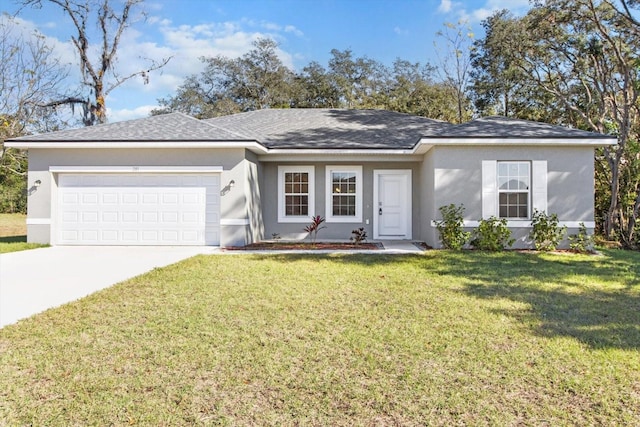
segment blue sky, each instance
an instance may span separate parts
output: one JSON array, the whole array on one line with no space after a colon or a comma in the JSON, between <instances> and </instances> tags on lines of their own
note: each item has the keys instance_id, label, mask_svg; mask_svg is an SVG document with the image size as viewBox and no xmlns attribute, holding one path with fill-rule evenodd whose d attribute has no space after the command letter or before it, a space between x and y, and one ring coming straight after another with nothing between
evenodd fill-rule
<instances>
[{"instance_id":1,"label":"blue sky","mask_svg":"<svg viewBox=\"0 0 640 427\"><path fill-rule=\"evenodd\" d=\"M158 98L173 94L186 76L200 72L202 67L199 57L221 55L236 57L251 49L251 43L259 37L270 37L280 43L280 58L291 68L299 70L313 60L326 66L332 49L351 49L355 56L365 56L389 64L397 57L415 62L434 64L438 62L434 46L435 35L445 22L468 21L477 39L482 36L480 22L496 9L509 9L520 15L528 9L528 0L202 0L146 0L142 5L146 13L146 20L138 13L133 24L120 41L118 71L125 75L144 68L144 58L160 59L173 56L166 68L152 74L148 85L137 79L130 81L113 91L107 99L109 121L116 121L146 116L157 103ZM71 22L56 7L44 5L42 9L23 9L18 16L20 24L27 30L36 28L47 37L48 42L74 71L77 57L70 43ZM2 11L14 15L19 7L10 0L3 0Z\"/></svg>"}]
</instances>

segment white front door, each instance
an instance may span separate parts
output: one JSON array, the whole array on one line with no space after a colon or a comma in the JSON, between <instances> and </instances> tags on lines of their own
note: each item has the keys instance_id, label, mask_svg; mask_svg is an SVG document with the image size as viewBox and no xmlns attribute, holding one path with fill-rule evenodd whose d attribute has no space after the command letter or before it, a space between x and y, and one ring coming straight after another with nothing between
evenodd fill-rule
<instances>
[{"instance_id":1,"label":"white front door","mask_svg":"<svg viewBox=\"0 0 640 427\"><path fill-rule=\"evenodd\" d=\"M374 170L374 239L411 239L411 224L412 208L411 204L412 200L411 195L411 170Z\"/></svg>"}]
</instances>

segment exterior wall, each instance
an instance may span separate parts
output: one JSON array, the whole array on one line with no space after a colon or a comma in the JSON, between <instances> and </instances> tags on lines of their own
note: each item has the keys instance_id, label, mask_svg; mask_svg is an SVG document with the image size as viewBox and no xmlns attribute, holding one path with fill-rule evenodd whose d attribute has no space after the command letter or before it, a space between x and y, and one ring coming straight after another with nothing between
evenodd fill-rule
<instances>
[{"instance_id":1,"label":"exterior wall","mask_svg":"<svg viewBox=\"0 0 640 427\"><path fill-rule=\"evenodd\" d=\"M348 240L352 235L351 231L364 226L370 241L373 239L373 215L375 214L373 206L373 170L408 169L412 171L412 232L414 237L420 235L420 214L421 202L419 189L424 186L420 181L420 164L415 162L369 162L365 163L351 162L337 162L337 161L318 163L300 161L287 163L263 162L263 203L264 235L265 239L271 239L274 233L284 240L299 240L307 237L307 233L303 231L304 227L310 223L311 217L307 223L278 223L278 166L288 165L295 166L313 165L315 169L315 214L326 217L326 174L326 165L362 166L363 182L362 206L363 210L362 222L339 223L333 222L326 224L327 228L320 231L317 239L326 240Z\"/></svg>"},{"instance_id":2,"label":"exterior wall","mask_svg":"<svg viewBox=\"0 0 640 427\"><path fill-rule=\"evenodd\" d=\"M49 166L222 166L221 183L221 246L245 245L255 233L249 232L247 187L251 184L246 178L248 165L255 164L245 159L244 149L122 149L33 149L29 149L29 171L28 182L30 187L37 179L43 183L28 197L28 238L29 242L51 243L51 227L54 222L52 204L55 210L55 199L57 187L56 175L49 172ZM232 180L236 181L233 187L227 184Z\"/></svg>"},{"instance_id":3,"label":"exterior wall","mask_svg":"<svg viewBox=\"0 0 640 427\"><path fill-rule=\"evenodd\" d=\"M594 159L592 147L504 147L476 147L462 146L460 147L435 147L429 153L433 162L434 185L433 200L433 210L429 211L430 221L440 219L438 208L443 205L463 203L465 208L465 221L479 221L482 217L482 160L513 161L524 161L547 160L547 214L557 214L560 221L570 223L571 227L567 230L568 234L577 232L577 222L594 222ZM517 239L515 247L530 247L528 236L531 227L527 221L522 221L523 227L512 227L513 237ZM437 247L441 246L436 230L432 233L424 233L423 237L428 244Z\"/></svg>"},{"instance_id":4,"label":"exterior wall","mask_svg":"<svg viewBox=\"0 0 640 427\"><path fill-rule=\"evenodd\" d=\"M420 219L420 233L418 238L426 242L433 242L438 239L437 230L430 225L432 219L436 217L437 210L434 204L434 168L433 164L434 162L433 149L425 154L424 160L420 167L420 184L417 189L420 193L421 202Z\"/></svg>"}]
</instances>

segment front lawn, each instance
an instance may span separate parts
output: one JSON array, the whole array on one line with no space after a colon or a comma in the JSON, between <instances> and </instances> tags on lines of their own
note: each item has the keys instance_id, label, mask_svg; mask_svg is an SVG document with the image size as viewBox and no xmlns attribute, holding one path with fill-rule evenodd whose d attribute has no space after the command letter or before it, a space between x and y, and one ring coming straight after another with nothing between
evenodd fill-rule
<instances>
[{"instance_id":1,"label":"front lawn","mask_svg":"<svg viewBox=\"0 0 640 427\"><path fill-rule=\"evenodd\" d=\"M445 425L640 425L640 253L607 250L604 256L557 254L429 251L418 255L203 255L149 273L83 299L0 330L0 425Z\"/></svg>"},{"instance_id":2,"label":"front lawn","mask_svg":"<svg viewBox=\"0 0 640 427\"><path fill-rule=\"evenodd\" d=\"M0 254L10 252L32 249L47 246L41 244L27 243L27 238L26 215L22 214L4 214L0 213Z\"/></svg>"}]
</instances>

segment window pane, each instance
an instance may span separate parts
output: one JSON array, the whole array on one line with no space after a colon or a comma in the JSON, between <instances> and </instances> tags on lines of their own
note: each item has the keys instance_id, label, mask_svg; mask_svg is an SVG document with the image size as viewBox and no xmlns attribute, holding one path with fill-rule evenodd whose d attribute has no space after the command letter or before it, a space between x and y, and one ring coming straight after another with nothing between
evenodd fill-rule
<instances>
[{"instance_id":1,"label":"window pane","mask_svg":"<svg viewBox=\"0 0 640 427\"><path fill-rule=\"evenodd\" d=\"M331 210L333 216L356 216L356 207L357 177L357 172L341 171L339 172L331 172L331 186L330 190L332 195L331 202L332 203Z\"/></svg>"},{"instance_id":2,"label":"window pane","mask_svg":"<svg viewBox=\"0 0 640 427\"><path fill-rule=\"evenodd\" d=\"M355 216L355 207L356 199L354 195L334 195L332 198L333 207L332 208L332 212L334 216Z\"/></svg>"},{"instance_id":3,"label":"window pane","mask_svg":"<svg viewBox=\"0 0 640 427\"><path fill-rule=\"evenodd\" d=\"M525 204L525 206L520 206L519 208L518 217L521 218L527 218L528 216L528 208Z\"/></svg>"},{"instance_id":4,"label":"window pane","mask_svg":"<svg viewBox=\"0 0 640 427\"><path fill-rule=\"evenodd\" d=\"M528 218L528 193L504 192L499 193L499 216L505 218Z\"/></svg>"},{"instance_id":5,"label":"window pane","mask_svg":"<svg viewBox=\"0 0 640 427\"><path fill-rule=\"evenodd\" d=\"M285 202L284 211L286 216L308 216L308 173L304 172L287 172L284 175L285 186L284 184Z\"/></svg>"}]
</instances>

